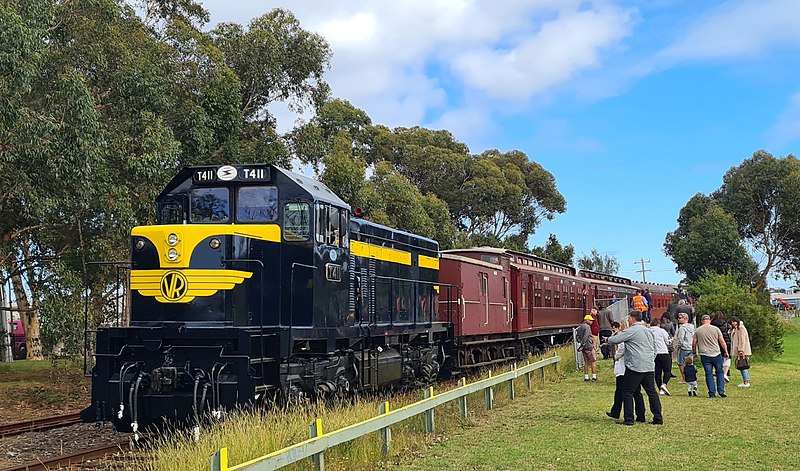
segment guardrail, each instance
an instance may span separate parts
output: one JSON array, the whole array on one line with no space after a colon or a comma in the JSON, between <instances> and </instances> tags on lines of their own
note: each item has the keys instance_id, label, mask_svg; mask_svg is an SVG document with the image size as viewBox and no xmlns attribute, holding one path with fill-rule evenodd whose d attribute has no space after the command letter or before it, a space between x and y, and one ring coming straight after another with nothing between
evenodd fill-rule
<instances>
[{"instance_id":1,"label":"guardrail","mask_svg":"<svg viewBox=\"0 0 800 471\"><path fill-rule=\"evenodd\" d=\"M545 376L544 367L562 361L559 355L517 368L515 363L509 372L494 376L489 372L488 378L468 384L463 378L455 389L436 395L431 387L425 391L425 399L392 411L389 410L389 403L385 402L380 405L378 416L332 432L323 433L321 418L309 426L309 439L258 458L233 466L228 465L227 448L222 448L211 457L211 471L259 471L274 470L307 458L313 458L316 471L324 471L324 450L375 432L380 432L382 440L382 453L388 453L391 441L391 425L421 414L425 414L425 427L427 433L433 433L435 426L434 408L459 398L461 418L467 418L467 395L481 391L485 391L485 407L489 410L493 409L494 395L493 386L507 381L509 398L513 400L516 396L514 379L525 375L527 387L531 389L531 373L537 369L541 371L542 381Z\"/></svg>"}]
</instances>

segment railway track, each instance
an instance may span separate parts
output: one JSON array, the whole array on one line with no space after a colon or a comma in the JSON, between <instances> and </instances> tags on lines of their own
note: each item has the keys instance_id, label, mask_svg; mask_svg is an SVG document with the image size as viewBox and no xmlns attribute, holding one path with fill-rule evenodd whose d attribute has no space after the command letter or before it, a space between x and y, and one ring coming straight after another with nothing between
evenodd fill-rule
<instances>
[{"instance_id":1,"label":"railway track","mask_svg":"<svg viewBox=\"0 0 800 471\"><path fill-rule=\"evenodd\" d=\"M68 414L50 417L42 419L37 419L16 423L4 425L0 425L0 438L11 436L33 431L42 431L72 425L81 422L79 413Z\"/></svg>"},{"instance_id":2,"label":"railway track","mask_svg":"<svg viewBox=\"0 0 800 471\"><path fill-rule=\"evenodd\" d=\"M69 469L70 467L80 465L89 461L100 460L116 453L120 453L128 451L131 447L130 440L126 440L86 449L73 453L63 455L48 459L31 462L4 469L3 471L46 471L64 468Z\"/></svg>"}]
</instances>

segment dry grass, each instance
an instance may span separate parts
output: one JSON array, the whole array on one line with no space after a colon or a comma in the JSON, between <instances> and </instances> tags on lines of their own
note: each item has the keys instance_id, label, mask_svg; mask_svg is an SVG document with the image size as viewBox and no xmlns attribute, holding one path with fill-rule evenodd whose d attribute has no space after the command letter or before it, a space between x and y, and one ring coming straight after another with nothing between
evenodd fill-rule
<instances>
[{"instance_id":1,"label":"dry grass","mask_svg":"<svg viewBox=\"0 0 800 471\"><path fill-rule=\"evenodd\" d=\"M307 439L308 427L317 418L322 419L324 431L332 431L377 416L379 404L386 398L370 397L328 408L318 404L292 410L244 411L234 414L224 421L203 429L198 440L194 442L189 431L171 431L161 436L150 450L138 459L135 468L151 471L208 470L211 455L224 446L228 448L230 466L244 462ZM408 462L409 458L421 457L428 446L442 441L454 431L472 427L493 412L485 412L483 393L476 393L469 397L469 420L461 420L457 402L452 402L436 409L436 435L425 435L422 415L414 417L392 427L392 440L390 455L383 460L380 453L380 439L377 432L326 451L326 470L369 470L390 468ZM547 381L556 381L563 378L565 369L575 368L570 349L559 351L565 362L547 368ZM422 399L422 391L413 391L389 398L392 410ZM507 388L504 383L495 387L495 407L500 408L509 402ZM515 381L516 397L521 398L529 395L523 375ZM538 374L533 374L533 390L540 390L543 386ZM285 469L308 469L311 463L307 460ZM453 382L436 388L441 391L457 387ZM495 374L505 370L496 369Z\"/></svg>"}]
</instances>

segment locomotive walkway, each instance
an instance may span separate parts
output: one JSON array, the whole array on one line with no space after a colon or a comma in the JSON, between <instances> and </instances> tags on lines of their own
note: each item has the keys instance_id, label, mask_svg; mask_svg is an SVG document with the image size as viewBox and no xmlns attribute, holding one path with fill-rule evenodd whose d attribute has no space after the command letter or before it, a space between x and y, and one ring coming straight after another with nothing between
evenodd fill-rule
<instances>
[{"instance_id":1,"label":"locomotive walkway","mask_svg":"<svg viewBox=\"0 0 800 471\"><path fill-rule=\"evenodd\" d=\"M753 360L753 387L745 389L735 387L742 380L737 370L732 370L727 399L705 397L705 380L699 377L701 397L687 397L685 386L670 382L671 397L661 396L664 412L665 425L638 424L633 427L621 427L605 415L612 402L614 383L611 360L600 360L599 382L586 384L577 372L569 374L565 380L551 385L524 401L514 402L484 418L474 427L464 428L441 443L429 447L421 457L392 469L411 471L453 469L492 470L562 469L800 469L800 436L796 423L800 410L797 387L800 382L800 332L796 329L784 339L785 354L772 362ZM634 451L626 450L624 443L641 443ZM793 326L800 327L796 319Z\"/></svg>"}]
</instances>

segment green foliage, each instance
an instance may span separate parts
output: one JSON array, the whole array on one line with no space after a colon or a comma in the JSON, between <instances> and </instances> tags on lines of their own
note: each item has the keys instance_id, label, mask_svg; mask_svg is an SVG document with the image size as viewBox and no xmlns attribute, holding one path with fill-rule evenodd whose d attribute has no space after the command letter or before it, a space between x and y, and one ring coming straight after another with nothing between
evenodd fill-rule
<instances>
[{"instance_id":1,"label":"green foliage","mask_svg":"<svg viewBox=\"0 0 800 471\"><path fill-rule=\"evenodd\" d=\"M757 265L741 242L734 217L726 212L711 198L698 193L681 209L678 221L679 227L674 231L667 234L663 250L676 263L678 271L686 274L686 279L691 283L699 280L708 273L724 274L733 273L739 282L749 284L757 273Z\"/></svg>"},{"instance_id":2,"label":"green foliage","mask_svg":"<svg viewBox=\"0 0 800 471\"><path fill-rule=\"evenodd\" d=\"M590 254L581 256L577 261L577 265L581 269L610 274L617 274L619 270L619 263L616 258L608 255L601 255L597 249L593 248Z\"/></svg>"},{"instance_id":3,"label":"green foliage","mask_svg":"<svg viewBox=\"0 0 800 471\"><path fill-rule=\"evenodd\" d=\"M538 246L534 247L530 252L534 255L554 261L569 265L573 265L574 252L574 248L571 244L564 246L559 242L555 234L550 234L544 247Z\"/></svg>"},{"instance_id":4,"label":"green foliage","mask_svg":"<svg viewBox=\"0 0 800 471\"><path fill-rule=\"evenodd\" d=\"M699 298L696 308L697 315L711 314L716 311L724 312L727 320L734 318L741 320L748 330L752 349L759 354L769 357L781 354L783 350L782 344L786 329L773 307L759 299L749 288L742 285L738 282L736 275L730 274L709 274L689 286L689 292L694 296Z\"/></svg>"},{"instance_id":5,"label":"green foliage","mask_svg":"<svg viewBox=\"0 0 800 471\"><path fill-rule=\"evenodd\" d=\"M793 155L777 158L762 150L756 152L739 166L731 168L723 178L723 184L712 196L726 212L732 215L736 222L739 234L747 244L765 255L766 260L756 284L757 290L765 286L769 273L773 271L790 277L800 269L800 161Z\"/></svg>"}]
</instances>

